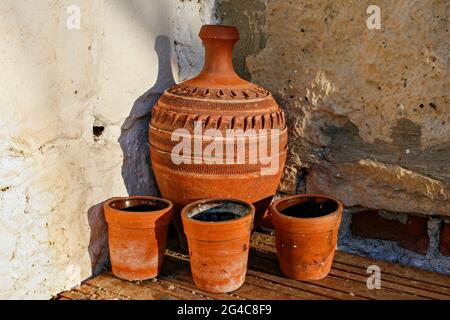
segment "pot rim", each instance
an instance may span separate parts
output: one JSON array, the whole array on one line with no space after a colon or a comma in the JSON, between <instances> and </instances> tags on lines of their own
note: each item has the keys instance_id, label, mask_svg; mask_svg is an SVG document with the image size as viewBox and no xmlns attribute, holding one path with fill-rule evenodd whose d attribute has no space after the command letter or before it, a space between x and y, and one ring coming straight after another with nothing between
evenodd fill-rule
<instances>
[{"instance_id":1,"label":"pot rim","mask_svg":"<svg viewBox=\"0 0 450 320\"><path fill-rule=\"evenodd\" d=\"M129 216L136 216L153 214L159 214L173 210L174 206L170 200L162 198L151 196L126 196L122 197L114 197L110 199L105 202L105 206L107 206L109 210L111 210L117 213ZM110 205L114 202L119 201L133 200L134 199L139 199L143 200L163 202L168 206L158 210L148 211L126 211L115 208Z\"/></svg>"},{"instance_id":2,"label":"pot rim","mask_svg":"<svg viewBox=\"0 0 450 320\"><path fill-rule=\"evenodd\" d=\"M202 39L211 39L234 40L239 40L240 36L239 37L239 32L237 27L232 25L218 24L207 24L202 26L199 33L199 37Z\"/></svg>"},{"instance_id":3,"label":"pot rim","mask_svg":"<svg viewBox=\"0 0 450 320\"><path fill-rule=\"evenodd\" d=\"M182 208L181 214L182 218L188 220L192 224L207 226L216 225L222 225L226 224L239 223L243 221L253 217L255 213L255 207L251 203L241 200L234 198L207 198L191 202ZM187 210L197 205L215 201L232 202L241 204L245 206L249 209L243 216L231 220L219 221L205 221L197 220L192 218L187 215Z\"/></svg>"},{"instance_id":4,"label":"pot rim","mask_svg":"<svg viewBox=\"0 0 450 320\"><path fill-rule=\"evenodd\" d=\"M343 210L343 203L337 199L333 197L325 195L319 194L299 194L290 196L279 199L272 204L271 208L274 214L276 214L283 219L294 222L294 221L311 222L317 222L331 219L335 219L339 217L339 216ZM316 217L307 217L309 218L301 217L294 217L286 215L280 212L277 207L281 203L294 199L298 199L300 198L323 198L331 200L339 204L336 210L328 214Z\"/></svg>"}]
</instances>

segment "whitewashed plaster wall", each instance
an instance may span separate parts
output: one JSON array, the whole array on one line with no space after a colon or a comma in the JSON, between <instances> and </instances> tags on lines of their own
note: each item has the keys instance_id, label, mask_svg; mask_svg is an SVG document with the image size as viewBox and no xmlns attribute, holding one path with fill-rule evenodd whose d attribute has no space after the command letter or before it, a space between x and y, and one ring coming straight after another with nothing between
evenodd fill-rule
<instances>
[{"instance_id":1,"label":"whitewashed plaster wall","mask_svg":"<svg viewBox=\"0 0 450 320\"><path fill-rule=\"evenodd\" d=\"M180 78L185 78L197 72L203 62L203 52L197 35L201 25L214 20L214 1L140 0L94 0L46 1L4 0L0 3L0 185L0 299L47 299L61 291L72 288L101 268L107 260L106 231L100 202L113 196L131 194L153 194L157 192L150 173L146 136L149 111L161 92L179 78L178 65L184 70ZM74 18L75 11L66 12L73 5L80 7L80 29L68 29L66 20Z\"/></svg>"}]
</instances>

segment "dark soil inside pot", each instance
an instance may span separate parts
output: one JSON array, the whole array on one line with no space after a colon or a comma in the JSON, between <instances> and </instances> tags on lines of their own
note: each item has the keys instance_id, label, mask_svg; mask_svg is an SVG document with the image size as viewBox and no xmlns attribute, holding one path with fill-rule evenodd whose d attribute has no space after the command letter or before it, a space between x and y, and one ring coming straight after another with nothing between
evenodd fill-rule
<instances>
[{"instance_id":1,"label":"dark soil inside pot","mask_svg":"<svg viewBox=\"0 0 450 320\"><path fill-rule=\"evenodd\" d=\"M122 211L133 212L148 212L161 210L167 207L168 206L166 203L157 201L148 201L136 200L132 199L134 200L128 200L115 203L111 206Z\"/></svg>"},{"instance_id":2,"label":"dark soil inside pot","mask_svg":"<svg viewBox=\"0 0 450 320\"><path fill-rule=\"evenodd\" d=\"M242 217L244 215L248 212L248 208L243 205L239 203L227 202L218 202L216 203L208 203L200 204L198 207L194 208L190 214L188 214L192 219L201 221L214 222L226 221L231 220Z\"/></svg>"},{"instance_id":3,"label":"dark soil inside pot","mask_svg":"<svg viewBox=\"0 0 450 320\"><path fill-rule=\"evenodd\" d=\"M141 205L137 205L129 207L124 208L120 209L123 211L136 212L144 212L160 210L162 208L158 208L158 206L145 204L139 204Z\"/></svg>"},{"instance_id":4,"label":"dark soil inside pot","mask_svg":"<svg viewBox=\"0 0 450 320\"><path fill-rule=\"evenodd\" d=\"M329 200L321 201L317 201L317 199L311 199L291 206L282 210L281 209L281 213L288 216L300 218L311 218L324 216L332 213L338 209L338 205L335 201Z\"/></svg>"},{"instance_id":5,"label":"dark soil inside pot","mask_svg":"<svg viewBox=\"0 0 450 320\"><path fill-rule=\"evenodd\" d=\"M223 221L232 220L240 217L239 215L231 213L221 212L202 212L192 217L193 219L201 221Z\"/></svg>"}]
</instances>

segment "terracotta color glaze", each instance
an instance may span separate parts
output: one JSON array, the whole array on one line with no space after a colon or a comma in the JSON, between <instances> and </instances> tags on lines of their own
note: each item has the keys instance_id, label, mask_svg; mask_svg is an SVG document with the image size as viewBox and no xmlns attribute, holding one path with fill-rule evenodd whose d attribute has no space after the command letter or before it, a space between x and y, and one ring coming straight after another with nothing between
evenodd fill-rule
<instances>
[{"instance_id":1,"label":"terracotta color glaze","mask_svg":"<svg viewBox=\"0 0 450 320\"><path fill-rule=\"evenodd\" d=\"M275 233L277 253L281 270L283 274L289 278L299 280L315 280L323 278L329 273L332 263L336 247L339 226L341 221L343 206L341 202L332 198L321 195L306 194L293 196L281 199L271 205L272 220L275 228ZM295 216L289 216L283 213L283 211L292 214L295 210L295 206L309 200L317 202L332 201L335 206L335 210L325 215L313 217L309 212L300 212ZM303 216L308 216L304 218L297 216Z\"/></svg>"},{"instance_id":2,"label":"terracotta color glaze","mask_svg":"<svg viewBox=\"0 0 450 320\"><path fill-rule=\"evenodd\" d=\"M155 277L157 276L162 266L167 237L168 226L172 216L173 205L170 201L154 197L140 196L122 198L113 198L104 203L104 209L105 215L108 226L108 235L110 258L112 266L112 271L114 275L120 278L128 280L143 280Z\"/></svg>"},{"instance_id":3,"label":"terracotta color glaze","mask_svg":"<svg viewBox=\"0 0 450 320\"><path fill-rule=\"evenodd\" d=\"M229 292L237 289L244 283L248 258L250 237L254 216L254 207L250 204L239 200L221 199L210 199L197 201L186 206L182 211L182 220L188 243L192 276L196 286L204 291L219 293ZM220 213L229 217L236 214L237 218L223 221L208 221L196 220L195 211L206 212L219 209ZM224 208L224 204L234 206L230 209Z\"/></svg>"},{"instance_id":4,"label":"terracotta color glaze","mask_svg":"<svg viewBox=\"0 0 450 320\"><path fill-rule=\"evenodd\" d=\"M200 74L194 78L183 82L165 91L153 109L149 132L149 141L152 164L158 186L163 197L172 200L178 210L192 201L208 198L237 198L254 204L256 208L256 226L268 207L279 183L286 156L287 134L284 114L268 91L239 77L234 71L232 63L232 50L239 37L237 29L229 26L210 25L202 27L199 36L203 41L205 49L205 64ZM203 131L210 129L217 129L225 135L227 129L241 129L245 132L253 128L257 133L262 129L279 129L278 133L267 133L279 137L279 147L268 154L279 160L278 170L273 175L261 175L261 162L251 164L246 157L245 163L200 164L192 163L173 164L170 153L179 141L171 141L171 136L174 130L183 128L193 133L195 120L201 122ZM179 216L176 214L175 224L182 235ZM201 144L203 148L212 141L206 136ZM198 158L203 154L196 153L193 146L191 156ZM236 156L238 146L235 146L233 155ZM245 148L248 147L249 139L245 140ZM224 155L229 151L224 147ZM224 145L230 141L225 138ZM195 137L194 141L200 141Z\"/></svg>"}]
</instances>

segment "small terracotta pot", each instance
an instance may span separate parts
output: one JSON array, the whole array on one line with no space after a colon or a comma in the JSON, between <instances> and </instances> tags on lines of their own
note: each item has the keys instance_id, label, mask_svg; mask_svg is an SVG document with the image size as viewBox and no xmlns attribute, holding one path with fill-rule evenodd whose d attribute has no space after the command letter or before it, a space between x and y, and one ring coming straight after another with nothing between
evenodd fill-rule
<instances>
[{"instance_id":1,"label":"small terracotta pot","mask_svg":"<svg viewBox=\"0 0 450 320\"><path fill-rule=\"evenodd\" d=\"M166 245L168 226L172 216L173 206L172 202L167 200L148 196L133 196L121 198L112 198L104 203L104 210L108 228L109 249L113 275L128 280L143 280L156 277L161 269Z\"/></svg>"},{"instance_id":2,"label":"small terracotta pot","mask_svg":"<svg viewBox=\"0 0 450 320\"><path fill-rule=\"evenodd\" d=\"M276 246L280 267L283 274L289 278L299 280L316 280L326 277L330 270L336 247L339 226L341 221L343 206L341 202L328 196L311 194L297 195L281 199L271 205L272 218L275 229Z\"/></svg>"},{"instance_id":3,"label":"small terracotta pot","mask_svg":"<svg viewBox=\"0 0 450 320\"><path fill-rule=\"evenodd\" d=\"M248 259L250 236L253 224L255 209L250 203L233 199L208 199L194 202L184 207L181 214L185 233L187 237L190 257L191 270L194 282L197 287L208 292L219 293L229 292L237 289L244 283Z\"/></svg>"}]
</instances>

